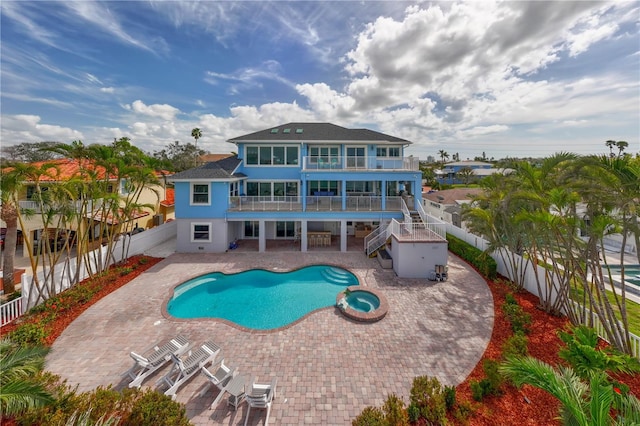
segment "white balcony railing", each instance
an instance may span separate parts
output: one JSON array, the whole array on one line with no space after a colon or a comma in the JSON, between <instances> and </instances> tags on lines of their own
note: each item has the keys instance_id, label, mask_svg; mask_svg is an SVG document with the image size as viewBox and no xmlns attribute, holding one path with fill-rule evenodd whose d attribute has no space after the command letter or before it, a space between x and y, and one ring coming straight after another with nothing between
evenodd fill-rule
<instances>
[{"instance_id":1,"label":"white balcony railing","mask_svg":"<svg viewBox=\"0 0 640 426\"><path fill-rule=\"evenodd\" d=\"M304 196L304 200L306 207L306 211L397 211L401 209L402 197L386 197L384 209L383 208L383 197L374 195L370 196L361 195L357 196L344 196L344 209L343 206L343 196ZM241 197L229 197L229 211L303 211L303 197L297 196L241 196Z\"/></svg>"},{"instance_id":2,"label":"white balcony railing","mask_svg":"<svg viewBox=\"0 0 640 426\"><path fill-rule=\"evenodd\" d=\"M338 170L342 171L347 170L359 170L363 171L370 170L376 170L415 171L419 171L419 159L415 157L382 158L370 157L342 156L307 156L303 158L303 170L310 170L327 171Z\"/></svg>"}]
</instances>

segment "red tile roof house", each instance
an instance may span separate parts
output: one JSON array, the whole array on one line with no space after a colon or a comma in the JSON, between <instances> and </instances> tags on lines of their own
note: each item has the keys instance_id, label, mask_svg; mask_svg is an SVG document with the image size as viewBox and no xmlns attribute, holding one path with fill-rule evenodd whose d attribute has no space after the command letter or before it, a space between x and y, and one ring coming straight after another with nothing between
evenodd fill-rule
<instances>
[{"instance_id":1,"label":"red tile roof house","mask_svg":"<svg viewBox=\"0 0 640 426\"><path fill-rule=\"evenodd\" d=\"M86 162L75 159L59 159L30 163L34 167L52 166L47 169L47 173L38 178L39 185L44 188L57 183L67 182L71 179L82 176L82 170L92 169L98 179L106 179L113 184L109 186L112 192L116 192L122 197L127 197L126 179L119 179L115 176L105 177L105 169L99 166L92 167ZM171 174L166 171L157 171L160 183L143 191L139 200L139 204L147 204L157 206L153 208L143 208L133 214L130 220L134 226L146 229L160 224L169 219L174 219L173 206L173 193L172 188L168 188L163 177ZM45 233L41 218L38 214L40 204L32 199L35 193L36 182L26 182L19 196L19 204L21 208L36 213L24 216L24 229L19 228L21 238L29 238L32 243ZM107 224L111 225L115 223L113 217L103 218ZM93 220L102 221L103 217L95 216ZM2 228L7 226L0 221ZM25 257L29 253L23 252ZM23 246L23 251L27 248Z\"/></svg>"}]
</instances>

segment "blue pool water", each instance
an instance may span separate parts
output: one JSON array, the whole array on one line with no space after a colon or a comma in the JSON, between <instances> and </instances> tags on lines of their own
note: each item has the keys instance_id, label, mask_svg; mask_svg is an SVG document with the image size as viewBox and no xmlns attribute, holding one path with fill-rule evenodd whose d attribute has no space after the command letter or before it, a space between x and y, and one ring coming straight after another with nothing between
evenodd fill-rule
<instances>
[{"instance_id":1,"label":"blue pool water","mask_svg":"<svg viewBox=\"0 0 640 426\"><path fill-rule=\"evenodd\" d=\"M356 291L351 292L346 298L348 305L353 309L357 311L364 312L370 312L376 309L380 306L380 302L377 296L371 293L362 291Z\"/></svg>"},{"instance_id":2,"label":"blue pool water","mask_svg":"<svg viewBox=\"0 0 640 426\"><path fill-rule=\"evenodd\" d=\"M167 313L178 318L222 318L248 328L265 330L282 327L299 319L313 310L334 305L337 293L350 286L359 284L355 275L346 270L330 266L319 265L307 267L286 273L280 273L263 270L251 270L235 274L211 273L188 281L175 288L173 297L167 304Z\"/></svg>"},{"instance_id":3,"label":"blue pool water","mask_svg":"<svg viewBox=\"0 0 640 426\"><path fill-rule=\"evenodd\" d=\"M640 265L625 265L625 281L627 284L627 290L628 290L636 294L640 295ZM615 282L620 282L621 274L621 267L618 265L610 265L612 276Z\"/></svg>"}]
</instances>

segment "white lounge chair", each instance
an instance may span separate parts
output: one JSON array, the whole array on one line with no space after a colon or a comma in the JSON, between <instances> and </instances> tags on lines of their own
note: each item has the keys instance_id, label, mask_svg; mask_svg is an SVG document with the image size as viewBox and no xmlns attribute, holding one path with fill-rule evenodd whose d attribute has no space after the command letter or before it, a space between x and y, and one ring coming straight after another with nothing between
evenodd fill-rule
<instances>
[{"instance_id":1,"label":"white lounge chair","mask_svg":"<svg viewBox=\"0 0 640 426\"><path fill-rule=\"evenodd\" d=\"M160 384L167 384L169 388L164 394L175 398L176 393L181 385L194 375L204 366L213 362L215 358L220 351L220 347L212 341L208 341L201 345L198 349L189 352L188 356L183 360L172 354L171 357L173 365L170 371L157 382Z\"/></svg>"},{"instance_id":2,"label":"white lounge chair","mask_svg":"<svg viewBox=\"0 0 640 426\"><path fill-rule=\"evenodd\" d=\"M144 352L144 355L140 355L135 352L129 352L134 361L134 365L123 375L129 376L132 380L128 386L131 388L136 387L140 387L143 381L150 375L170 360L172 355L180 356L190 348L190 344L185 336L180 335L172 339L162 345L156 345L150 350Z\"/></svg>"},{"instance_id":3,"label":"white lounge chair","mask_svg":"<svg viewBox=\"0 0 640 426\"><path fill-rule=\"evenodd\" d=\"M219 394L214 400L209 409L214 409L222 398L226 391L226 387L233 377L234 377L239 373L236 367L225 366L224 359L222 359L216 371L212 373L208 370L206 366L202 367L201 372L207 377L208 383L206 387L200 392L200 396L202 397L212 385L219 389Z\"/></svg>"},{"instance_id":4,"label":"white lounge chair","mask_svg":"<svg viewBox=\"0 0 640 426\"><path fill-rule=\"evenodd\" d=\"M270 384L258 384L254 383L254 379L252 378L246 394L245 399L248 403L248 407L244 425L246 426L249 418L251 408L266 408L267 410L264 426L267 426L269 418L272 402L275 397L276 392L277 378L273 378Z\"/></svg>"}]
</instances>

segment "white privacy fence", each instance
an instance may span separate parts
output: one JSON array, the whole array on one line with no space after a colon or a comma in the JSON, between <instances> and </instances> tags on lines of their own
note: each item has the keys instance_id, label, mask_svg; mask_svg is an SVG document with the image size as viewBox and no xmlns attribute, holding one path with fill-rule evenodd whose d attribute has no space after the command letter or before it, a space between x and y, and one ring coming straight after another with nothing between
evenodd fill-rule
<instances>
[{"instance_id":1,"label":"white privacy fence","mask_svg":"<svg viewBox=\"0 0 640 426\"><path fill-rule=\"evenodd\" d=\"M533 265L525 259L520 256L511 254L503 256L498 252L492 252L491 257L497 262L497 269L498 273L512 280L514 279L512 269L505 261L511 255L520 268L526 267L523 283L525 289L530 293L535 295L544 299L546 295L545 291L550 291L554 293L559 286L554 282L548 280L555 280L555 275L550 275L548 270L540 266L534 265L537 270L537 275L540 281L540 289L543 293L541 297L537 283L536 272ZM483 251L487 250L489 245L487 241L481 238L451 224L447 223L447 232L452 235ZM594 326L600 337L606 340L606 334L596 314L584 308L587 314L591 316ZM640 337L630 333L631 343L631 348L634 356L640 358ZM550 300L555 300L557 295L553 294Z\"/></svg>"},{"instance_id":2,"label":"white privacy fence","mask_svg":"<svg viewBox=\"0 0 640 426\"><path fill-rule=\"evenodd\" d=\"M89 270L96 272L98 268L99 262L106 263L107 248L102 246L80 259L81 264L78 269L78 258L72 258L58 263L54 269L54 277L46 280L50 283L42 288L43 297L35 303L39 296L33 287L33 276L26 273L22 275L22 294L20 298L0 306L0 326L12 321L37 304L41 303L53 294L57 294L71 287L72 283L81 281L89 277ZM149 249L175 237L177 233L177 222L173 221L131 236L123 236L118 240L113 254L112 263L116 263L129 257L143 253ZM43 271L37 271L39 282L44 283L45 279ZM73 279L76 273L78 273L77 281Z\"/></svg>"}]
</instances>

